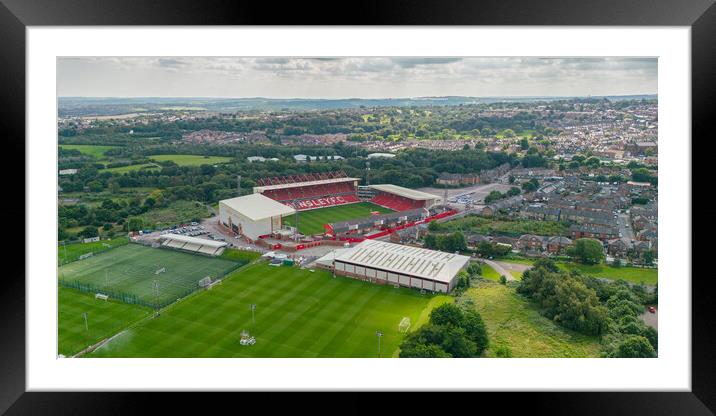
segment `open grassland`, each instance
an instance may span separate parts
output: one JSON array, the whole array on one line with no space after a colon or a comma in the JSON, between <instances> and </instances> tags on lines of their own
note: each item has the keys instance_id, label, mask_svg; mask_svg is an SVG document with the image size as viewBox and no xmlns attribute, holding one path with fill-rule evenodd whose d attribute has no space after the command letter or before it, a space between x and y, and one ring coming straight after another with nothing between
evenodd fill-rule
<instances>
[{"instance_id":1,"label":"open grassland","mask_svg":"<svg viewBox=\"0 0 716 416\"><path fill-rule=\"evenodd\" d=\"M59 268L59 276L64 285L83 286L87 291L111 294L125 294L137 297L141 302L154 305L165 305L198 289L198 281L207 276L215 280L239 266L241 262L181 252L168 249L152 248L135 244L128 244L85 259L64 265ZM156 273L160 268L165 268L166 272Z\"/></svg>"},{"instance_id":2,"label":"open grassland","mask_svg":"<svg viewBox=\"0 0 716 416\"><path fill-rule=\"evenodd\" d=\"M58 247L58 264L60 265L75 261L82 255L92 252L93 253L97 253L127 244L129 240L128 238L123 236L110 240L102 240L98 242L86 243L60 244Z\"/></svg>"},{"instance_id":3,"label":"open grassland","mask_svg":"<svg viewBox=\"0 0 716 416\"><path fill-rule=\"evenodd\" d=\"M584 275L599 278L614 280L623 280L637 284L643 283L647 285L656 285L658 281L658 268L620 267L615 267L604 264L594 265L585 265L577 263L559 261L556 265L561 269L567 271L578 270ZM515 263L529 265L534 264L534 260L523 258L505 258L498 261L505 263Z\"/></svg>"},{"instance_id":4,"label":"open grassland","mask_svg":"<svg viewBox=\"0 0 716 416\"><path fill-rule=\"evenodd\" d=\"M126 304L110 300L106 301L95 299L93 294L83 293L73 289L60 287L58 291L58 353L67 356L73 355L94 344L120 331L129 325L151 314L151 309L143 306ZM84 317L85 312L87 316L87 326Z\"/></svg>"},{"instance_id":5,"label":"open grassland","mask_svg":"<svg viewBox=\"0 0 716 416\"><path fill-rule=\"evenodd\" d=\"M381 213L388 213L394 211L369 202L356 203L298 212L299 220L299 232L305 235L322 234L325 230L323 225L327 223L337 222L367 217L371 216L371 211L377 211ZM283 218L283 222L288 225L294 226L295 222L295 215L288 215Z\"/></svg>"},{"instance_id":6,"label":"open grassland","mask_svg":"<svg viewBox=\"0 0 716 416\"><path fill-rule=\"evenodd\" d=\"M111 149L117 148L119 146L97 145L77 145L63 144L58 147L68 150L77 150L86 155L88 155L98 159L101 159L105 157L105 152Z\"/></svg>"},{"instance_id":7,"label":"open grassland","mask_svg":"<svg viewBox=\"0 0 716 416\"><path fill-rule=\"evenodd\" d=\"M330 272L283 266L272 267L263 262L249 265L230 274L222 283L184 299L164 309L159 317L144 321L121 334L92 353L91 357L378 357L377 330L382 330L381 357L394 356L404 336L397 330L401 319L408 316L415 326L430 308L450 299L444 295L422 295L416 290L379 285L343 277L332 278ZM241 333L244 329L256 338L256 345L240 346ZM252 321L251 304L255 304L255 325Z\"/></svg>"},{"instance_id":8,"label":"open grassland","mask_svg":"<svg viewBox=\"0 0 716 416\"><path fill-rule=\"evenodd\" d=\"M210 165L226 163L232 160L230 157L206 156L200 155L153 155L148 157L151 159L158 162L167 161L171 161L180 166L191 166Z\"/></svg>"},{"instance_id":9,"label":"open grassland","mask_svg":"<svg viewBox=\"0 0 716 416\"><path fill-rule=\"evenodd\" d=\"M552 321L541 315L535 307L526 299L516 294L513 288L495 283L483 282L467 290L461 301L470 298L484 321L488 330L490 346L486 353L488 357L510 356L515 357L544 358L598 357L600 353L600 344L597 337L583 335L560 327Z\"/></svg>"},{"instance_id":10,"label":"open grassland","mask_svg":"<svg viewBox=\"0 0 716 416\"><path fill-rule=\"evenodd\" d=\"M500 274L495 271L492 267L487 264L482 264L481 267L481 272L482 270L481 276L484 278L495 281L499 281L500 275Z\"/></svg>"},{"instance_id":11,"label":"open grassland","mask_svg":"<svg viewBox=\"0 0 716 416\"><path fill-rule=\"evenodd\" d=\"M566 223L551 221L542 221L523 219L516 219L512 220L489 218L472 215L438 224L436 231L443 232L448 232L461 231L466 234L503 235L517 237L524 234L547 235L554 235L569 236L569 229Z\"/></svg>"},{"instance_id":12,"label":"open grassland","mask_svg":"<svg viewBox=\"0 0 716 416\"><path fill-rule=\"evenodd\" d=\"M620 279L638 284L643 283L647 285L656 285L658 281L658 269L654 268L650 269L634 267L616 267L608 266L603 264L599 265L585 265L573 263L558 263L558 267L564 270L579 270L582 274L598 278L603 278L615 280Z\"/></svg>"}]
</instances>

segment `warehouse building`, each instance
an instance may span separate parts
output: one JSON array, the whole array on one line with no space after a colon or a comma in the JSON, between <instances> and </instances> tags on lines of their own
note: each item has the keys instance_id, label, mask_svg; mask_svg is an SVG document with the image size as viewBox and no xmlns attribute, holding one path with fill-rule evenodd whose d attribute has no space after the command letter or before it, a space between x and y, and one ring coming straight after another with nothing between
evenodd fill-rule
<instances>
[{"instance_id":1,"label":"warehouse building","mask_svg":"<svg viewBox=\"0 0 716 416\"><path fill-rule=\"evenodd\" d=\"M282 228L282 216L296 213L294 209L290 207L258 193L253 194L220 201L219 204L219 217L221 223L235 233L242 235L253 241L262 236L268 235Z\"/></svg>"},{"instance_id":2,"label":"warehouse building","mask_svg":"<svg viewBox=\"0 0 716 416\"><path fill-rule=\"evenodd\" d=\"M374 240L366 240L351 248L341 249L320 258L316 262L319 267L333 269L336 274L355 278L381 284L390 284L430 291L448 293L455 287L457 280L456 275L469 264L469 257L462 255L396 244Z\"/></svg>"}]
</instances>

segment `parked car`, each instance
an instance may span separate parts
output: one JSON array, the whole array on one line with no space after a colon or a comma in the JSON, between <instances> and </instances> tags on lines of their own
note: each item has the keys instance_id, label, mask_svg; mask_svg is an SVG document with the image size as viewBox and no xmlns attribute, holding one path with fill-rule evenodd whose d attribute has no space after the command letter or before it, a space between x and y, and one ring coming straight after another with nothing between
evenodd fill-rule
<instances>
[{"instance_id":1,"label":"parked car","mask_svg":"<svg viewBox=\"0 0 716 416\"><path fill-rule=\"evenodd\" d=\"M649 306L648 309L649 312L652 313L656 313L656 308L653 306Z\"/></svg>"}]
</instances>

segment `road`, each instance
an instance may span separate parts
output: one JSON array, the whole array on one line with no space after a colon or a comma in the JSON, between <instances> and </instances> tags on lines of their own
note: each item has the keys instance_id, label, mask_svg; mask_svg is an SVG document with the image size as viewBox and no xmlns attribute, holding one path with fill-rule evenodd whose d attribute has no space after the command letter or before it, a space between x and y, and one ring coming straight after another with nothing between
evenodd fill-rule
<instances>
[{"instance_id":1,"label":"road","mask_svg":"<svg viewBox=\"0 0 716 416\"><path fill-rule=\"evenodd\" d=\"M635 239L631 226L626 226L630 223L629 214L621 213L617 215L617 220L619 231L622 235L621 240L625 243L630 247L632 246L632 243Z\"/></svg>"},{"instance_id":2,"label":"road","mask_svg":"<svg viewBox=\"0 0 716 416\"><path fill-rule=\"evenodd\" d=\"M509 190L512 186L499 183L492 183L488 184L479 184L461 188L448 189L448 198L456 197L464 195L473 194L472 198L474 202L482 202L487 195L493 190L497 190L504 193ZM440 197L444 196L445 189L429 187L425 187L417 189L417 190L435 195Z\"/></svg>"},{"instance_id":3,"label":"road","mask_svg":"<svg viewBox=\"0 0 716 416\"><path fill-rule=\"evenodd\" d=\"M648 325L658 330L658 309L657 307L655 313L651 313L647 311L646 311L640 316L643 321Z\"/></svg>"},{"instance_id":4,"label":"road","mask_svg":"<svg viewBox=\"0 0 716 416\"><path fill-rule=\"evenodd\" d=\"M518 280L514 278L512 274L499 263L491 260L485 259L479 259L481 260L486 264L493 268L499 275L504 276L506 277L507 281L514 281Z\"/></svg>"}]
</instances>

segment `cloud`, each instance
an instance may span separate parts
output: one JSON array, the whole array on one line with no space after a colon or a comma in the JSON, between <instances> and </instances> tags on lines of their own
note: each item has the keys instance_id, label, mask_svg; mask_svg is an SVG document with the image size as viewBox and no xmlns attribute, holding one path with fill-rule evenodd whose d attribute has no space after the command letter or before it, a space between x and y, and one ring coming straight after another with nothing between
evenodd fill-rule
<instances>
[{"instance_id":1,"label":"cloud","mask_svg":"<svg viewBox=\"0 0 716 416\"><path fill-rule=\"evenodd\" d=\"M317 96L408 96L433 95L564 95L597 94L604 90L604 95L656 92L658 63L656 58L632 57L333 57L168 57L58 57L58 85L64 92L63 82L70 86L66 95L106 95L100 91L133 91L137 95L147 95L146 90L160 96L165 90L169 95L201 95L216 94L232 96L260 95Z\"/></svg>"}]
</instances>

